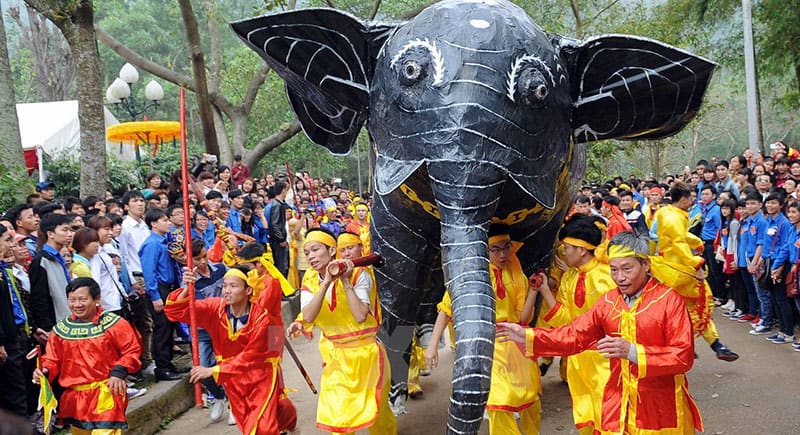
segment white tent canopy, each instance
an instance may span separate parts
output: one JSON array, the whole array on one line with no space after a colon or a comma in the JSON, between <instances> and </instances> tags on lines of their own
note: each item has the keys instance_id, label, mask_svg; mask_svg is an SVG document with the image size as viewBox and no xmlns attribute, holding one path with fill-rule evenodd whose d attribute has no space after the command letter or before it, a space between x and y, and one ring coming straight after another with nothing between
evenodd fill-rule
<instances>
[{"instance_id":1,"label":"white tent canopy","mask_svg":"<svg viewBox=\"0 0 800 435\"><path fill-rule=\"evenodd\" d=\"M47 154L52 157L69 156L77 156L80 152L80 126L78 114L78 100L21 104L16 105L23 150L30 150L39 146ZM131 160L135 158L134 147L128 144L123 145L106 141L107 156L113 156L121 160ZM120 123L108 109L104 106L105 128Z\"/></svg>"}]
</instances>

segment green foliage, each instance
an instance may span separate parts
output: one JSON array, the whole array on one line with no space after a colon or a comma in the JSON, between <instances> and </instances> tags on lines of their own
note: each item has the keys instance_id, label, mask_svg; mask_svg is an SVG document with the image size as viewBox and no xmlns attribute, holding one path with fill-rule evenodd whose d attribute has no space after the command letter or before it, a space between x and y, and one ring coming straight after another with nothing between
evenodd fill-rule
<instances>
[{"instance_id":1,"label":"green foliage","mask_svg":"<svg viewBox=\"0 0 800 435\"><path fill-rule=\"evenodd\" d=\"M16 171L10 171L4 164L0 163L0 211L4 211L8 209L12 206L19 203L24 202L26 195L33 192L33 187L36 181L27 175L27 171L24 168Z\"/></svg>"},{"instance_id":2,"label":"green foliage","mask_svg":"<svg viewBox=\"0 0 800 435\"><path fill-rule=\"evenodd\" d=\"M79 196L81 164L76 156L60 156L55 158L45 157L44 165L49 175L48 179L56 184L58 196ZM108 157L107 162L108 190L115 194L120 194L128 189L129 184L143 185L143 177L139 175L139 170L135 162L117 160L113 157Z\"/></svg>"},{"instance_id":3,"label":"green foliage","mask_svg":"<svg viewBox=\"0 0 800 435\"><path fill-rule=\"evenodd\" d=\"M34 64L32 52L28 49L23 47L18 47L9 58L14 86L15 96L18 103L26 103L38 101L38 96L36 89L34 71Z\"/></svg>"},{"instance_id":4,"label":"green foliage","mask_svg":"<svg viewBox=\"0 0 800 435\"><path fill-rule=\"evenodd\" d=\"M342 177L347 166L345 160L340 156L335 156L322 147L312 143L302 134L298 134L269 153L262 160L254 175L260 177L267 173L273 174L285 171L285 161L289 162L291 170L295 172L304 170L310 172L312 176L325 178Z\"/></svg>"},{"instance_id":5,"label":"green foliage","mask_svg":"<svg viewBox=\"0 0 800 435\"><path fill-rule=\"evenodd\" d=\"M620 144L616 141L601 141L589 145L587 148L586 165L586 173L583 179L593 182L602 182L609 178L610 174L610 164L620 149Z\"/></svg>"}]
</instances>

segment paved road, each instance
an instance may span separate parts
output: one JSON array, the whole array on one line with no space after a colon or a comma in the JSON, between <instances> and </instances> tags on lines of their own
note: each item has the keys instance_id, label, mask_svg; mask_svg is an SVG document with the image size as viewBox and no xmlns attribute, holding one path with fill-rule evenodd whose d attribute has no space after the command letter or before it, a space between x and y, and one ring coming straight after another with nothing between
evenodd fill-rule
<instances>
[{"instance_id":1,"label":"paved road","mask_svg":"<svg viewBox=\"0 0 800 435\"><path fill-rule=\"evenodd\" d=\"M699 358L689 375L690 389L702 413L706 434L754 434L787 435L800 433L800 416L797 411L800 396L800 352L794 352L790 345L776 345L768 342L761 336L748 335L749 326L730 321L717 315L717 324L724 342L741 355L740 361L729 363L716 360L713 353L701 339L696 342ZM398 417L399 434L430 434L443 433L445 425L453 354L448 349L440 352L441 366L431 376L422 378L425 393L423 398L409 402L409 414ZM543 409L542 434L574 434L568 389L559 379L557 370L551 370L543 379ZM287 356L284 362L287 384L299 391L290 395L298 410L298 429L293 433L307 435L321 433L314 427L316 400ZM195 435L238 434L238 430L223 423L209 424L207 409L192 409L171 423L162 434L190 434ZM295 340L294 345L317 384L321 370L315 341ZM484 425L481 434L489 433Z\"/></svg>"}]
</instances>

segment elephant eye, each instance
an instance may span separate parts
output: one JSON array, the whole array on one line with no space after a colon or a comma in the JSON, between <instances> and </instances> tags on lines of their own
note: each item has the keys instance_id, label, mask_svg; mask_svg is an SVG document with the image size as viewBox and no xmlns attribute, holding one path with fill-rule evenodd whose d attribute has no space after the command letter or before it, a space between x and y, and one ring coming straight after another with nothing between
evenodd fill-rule
<instances>
[{"instance_id":1,"label":"elephant eye","mask_svg":"<svg viewBox=\"0 0 800 435\"><path fill-rule=\"evenodd\" d=\"M399 79L402 84L406 86L412 85L422 80L427 74L427 68L423 68L422 64L416 60L412 59L408 59L403 62L399 70Z\"/></svg>"},{"instance_id":2,"label":"elephant eye","mask_svg":"<svg viewBox=\"0 0 800 435\"><path fill-rule=\"evenodd\" d=\"M414 39L405 44L392 59L390 63L391 68L396 68L399 80L403 86L411 86L421 82L430 75L432 75L432 85L438 85L443 82L444 74L444 60L441 53L434 42L432 42L427 39Z\"/></svg>"},{"instance_id":3,"label":"elephant eye","mask_svg":"<svg viewBox=\"0 0 800 435\"><path fill-rule=\"evenodd\" d=\"M507 88L507 96L513 101L521 104L537 106L543 105L546 101L550 91L550 86L555 86L555 81L549 65L536 56L530 55L517 58L511 65L511 69L508 73Z\"/></svg>"},{"instance_id":4,"label":"elephant eye","mask_svg":"<svg viewBox=\"0 0 800 435\"><path fill-rule=\"evenodd\" d=\"M527 68L521 73L515 90L516 100L523 104L530 105L540 105L544 103L549 93L548 87L541 72L534 68Z\"/></svg>"}]
</instances>

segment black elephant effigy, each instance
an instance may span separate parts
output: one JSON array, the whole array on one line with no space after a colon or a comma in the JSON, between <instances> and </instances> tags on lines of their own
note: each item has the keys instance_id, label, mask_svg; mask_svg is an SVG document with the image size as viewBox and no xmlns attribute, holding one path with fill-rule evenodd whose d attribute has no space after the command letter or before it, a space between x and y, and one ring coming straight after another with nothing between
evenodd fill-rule
<instances>
[{"instance_id":1,"label":"black elephant effigy","mask_svg":"<svg viewBox=\"0 0 800 435\"><path fill-rule=\"evenodd\" d=\"M306 9L255 18L231 24L234 30L285 82L290 103L309 139L337 154L347 153L367 121L374 167L373 250L383 255L387 264L376 272L383 317L382 339L391 357L394 402L405 396L408 349L415 324L432 324L445 287L452 293L456 351L448 423L449 433L477 433L489 390L495 329L494 297L488 269L487 228L492 221L508 224L512 238L525 243L517 254L527 275L548 266L560 225L570 205L571 194L585 173L585 143L608 139L660 139L678 132L696 115L716 64L651 39L622 35L598 36L581 41L544 33L522 9L505 0L448 0L433 4L409 22L395 25L366 23L344 13L326 9Z\"/></svg>"}]
</instances>

